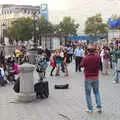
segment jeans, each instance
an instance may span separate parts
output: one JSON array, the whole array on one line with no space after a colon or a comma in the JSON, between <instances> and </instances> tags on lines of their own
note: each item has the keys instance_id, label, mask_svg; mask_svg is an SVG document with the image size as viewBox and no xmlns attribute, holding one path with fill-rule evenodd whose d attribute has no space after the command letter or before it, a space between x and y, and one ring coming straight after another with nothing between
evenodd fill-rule
<instances>
[{"instance_id":1,"label":"jeans","mask_svg":"<svg viewBox=\"0 0 120 120\"><path fill-rule=\"evenodd\" d=\"M97 108L101 108L101 102L99 90L99 83L98 79L93 79L89 80L85 80L85 94L86 96L87 106L89 110L93 110L92 102L91 97L91 89L93 89L93 93L94 93L97 106Z\"/></svg>"},{"instance_id":2,"label":"jeans","mask_svg":"<svg viewBox=\"0 0 120 120\"><path fill-rule=\"evenodd\" d=\"M117 84L119 82L119 78L120 70L120 59L118 59L118 63L115 63L113 64L114 68L114 80Z\"/></svg>"},{"instance_id":3,"label":"jeans","mask_svg":"<svg viewBox=\"0 0 120 120\"><path fill-rule=\"evenodd\" d=\"M114 77L114 81L117 83L119 83L119 76L120 70L116 70L115 73Z\"/></svg>"}]
</instances>

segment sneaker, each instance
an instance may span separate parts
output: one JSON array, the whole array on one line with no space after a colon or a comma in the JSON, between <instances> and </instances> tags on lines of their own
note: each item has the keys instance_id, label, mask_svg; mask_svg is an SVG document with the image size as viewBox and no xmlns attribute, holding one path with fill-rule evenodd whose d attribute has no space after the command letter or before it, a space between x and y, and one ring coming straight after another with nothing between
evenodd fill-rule
<instances>
[{"instance_id":1,"label":"sneaker","mask_svg":"<svg viewBox=\"0 0 120 120\"><path fill-rule=\"evenodd\" d=\"M94 110L86 109L85 112L92 113L93 111Z\"/></svg>"},{"instance_id":2,"label":"sneaker","mask_svg":"<svg viewBox=\"0 0 120 120\"><path fill-rule=\"evenodd\" d=\"M100 113L102 113L102 108L97 108L97 112Z\"/></svg>"}]
</instances>

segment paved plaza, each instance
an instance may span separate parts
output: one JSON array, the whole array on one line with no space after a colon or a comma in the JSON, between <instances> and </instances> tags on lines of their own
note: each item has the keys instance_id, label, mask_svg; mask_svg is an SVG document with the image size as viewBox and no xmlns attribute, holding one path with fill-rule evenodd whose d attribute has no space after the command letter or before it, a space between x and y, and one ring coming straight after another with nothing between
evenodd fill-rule
<instances>
[{"instance_id":1,"label":"paved plaza","mask_svg":"<svg viewBox=\"0 0 120 120\"><path fill-rule=\"evenodd\" d=\"M84 93L84 86L83 73L75 72L75 67L74 63L72 63L67 66L69 66L70 76L65 78L63 73L62 72L60 77L50 77L49 75L49 71L47 74L47 79L49 82L50 91L50 95L48 99L41 100L39 99L34 101L30 103L20 103L15 101L17 93L16 95L12 89L13 85L8 85L5 87L0 87L0 120L120 120L120 93L119 95L120 88L120 84L114 84L112 83L113 75L111 71L108 76L104 76L100 75L100 90L103 108L104 112L100 114L94 111L93 113L85 113L86 105ZM54 87L55 84L65 84L63 83L68 83L70 84L70 88L66 90L55 90ZM38 78L37 73L34 73L35 80L36 82ZM93 96L93 103L95 107L95 101ZM51 69L52 68L48 68L48 71Z\"/></svg>"}]
</instances>

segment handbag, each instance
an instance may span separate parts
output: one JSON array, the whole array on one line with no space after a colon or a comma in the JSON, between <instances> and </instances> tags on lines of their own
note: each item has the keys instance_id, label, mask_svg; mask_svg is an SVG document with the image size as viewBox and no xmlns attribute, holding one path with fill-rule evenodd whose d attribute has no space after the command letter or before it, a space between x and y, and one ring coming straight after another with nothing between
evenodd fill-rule
<instances>
[{"instance_id":1,"label":"handbag","mask_svg":"<svg viewBox=\"0 0 120 120\"><path fill-rule=\"evenodd\" d=\"M54 67L55 65L55 63L53 59L51 62L50 60L50 66Z\"/></svg>"}]
</instances>

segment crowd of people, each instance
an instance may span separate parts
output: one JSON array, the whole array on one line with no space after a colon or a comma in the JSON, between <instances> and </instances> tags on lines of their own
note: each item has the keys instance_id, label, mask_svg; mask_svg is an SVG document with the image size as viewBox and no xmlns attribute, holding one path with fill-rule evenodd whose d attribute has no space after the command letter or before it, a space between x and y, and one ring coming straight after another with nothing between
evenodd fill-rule
<instances>
[{"instance_id":1,"label":"crowd of people","mask_svg":"<svg viewBox=\"0 0 120 120\"><path fill-rule=\"evenodd\" d=\"M50 61L50 65L52 68L50 74L52 77L53 75L53 71L56 70L55 75L55 76L59 76L60 74L60 70L65 73L65 76L69 76L68 67L68 65L74 58L75 62L75 72L81 72L81 68L80 64L83 58L88 54L88 49L87 51L88 44L86 43L82 43L75 46L71 46L65 47L61 46L59 47L51 53ZM104 43L100 43L98 44L90 43L95 45L96 50L96 55L99 55L101 59L100 60L100 64L99 68L102 74L104 75L108 75L108 73L109 69L113 69L115 77L115 79L113 81L114 83L118 81L115 80L117 75L118 75L119 71L117 72L116 73L116 69L120 69L117 67L119 66L120 50L120 42L116 42L112 43L112 42L108 44Z\"/></svg>"},{"instance_id":2,"label":"crowd of people","mask_svg":"<svg viewBox=\"0 0 120 120\"><path fill-rule=\"evenodd\" d=\"M11 83L16 82L17 79L20 78L19 75L20 77L19 72L20 74L19 68L19 64L21 64L27 61L28 61L28 56L26 54L27 52L25 47L23 45L19 50L19 47L16 47L15 51L8 56L5 55L5 52L4 47L1 47L0 52L0 84L1 86L5 86L7 83Z\"/></svg>"},{"instance_id":3,"label":"crowd of people","mask_svg":"<svg viewBox=\"0 0 120 120\"><path fill-rule=\"evenodd\" d=\"M73 60L74 58L75 62L75 72L81 72L81 68L80 64L84 56L85 57L88 53L87 48L88 44L86 43L81 43L76 45L70 45L66 47L62 46L60 46L51 52L47 49L38 51L38 56L44 56L44 61L50 61L50 66L52 67L50 72L50 76L53 76L54 70L55 72L55 76L60 76L60 72L61 70L64 74L65 72L65 76L69 76L69 73L68 66ZM96 54L100 56L100 66L99 68L103 75L107 75L109 69L113 69L114 73L114 77L113 82L116 83L118 82L119 69L120 47L120 43L119 41L115 41L117 42L106 44L100 43L98 44L90 43L95 45L96 50ZM11 65L13 61L17 64L21 64L25 62L29 62L29 57L27 53L27 50L25 46L20 47L16 47L15 51L6 59L5 56L5 52L3 47L1 47L0 54L0 65L1 71L3 71L2 68L6 69L5 70L9 68L5 66L9 66ZM38 59L37 62L39 62Z\"/></svg>"},{"instance_id":4,"label":"crowd of people","mask_svg":"<svg viewBox=\"0 0 120 120\"><path fill-rule=\"evenodd\" d=\"M39 74L40 80L43 80L45 76L48 65L52 66L51 67L50 73L49 73L51 77L55 75L56 77L61 75L60 72L62 71L66 77L70 77L69 76L70 73L68 69L68 65L72 63L72 62L74 58L75 64L75 72L82 72L82 68L84 68L85 84L85 91L86 99L88 107L88 111L91 112L93 111L93 108L91 100L91 88L93 88L93 93L94 91L97 107L99 112L102 112L101 108L102 108L99 91L99 81L98 83L99 75L99 71L100 71L102 75L109 75L109 71L112 70L114 74L113 79L113 83L119 83L120 63L120 41L116 40L114 42L108 43L82 43L82 42L76 45L60 46L51 52L47 49L43 50L43 49L38 50L38 53L36 59L36 70ZM25 62L30 62L29 57L27 53L27 48L24 46L20 47L16 47L15 51L12 53L10 57L6 58L5 55L4 47L1 47L0 54L0 85L4 86L7 82L5 81L11 82L9 83L17 81L15 76L20 74L19 67L19 65L24 63ZM20 80L20 77L16 78Z\"/></svg>"}]
</instances>

